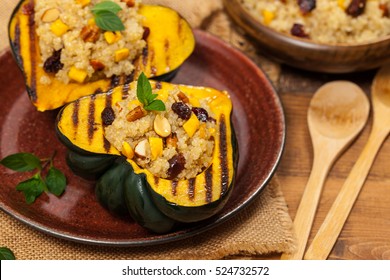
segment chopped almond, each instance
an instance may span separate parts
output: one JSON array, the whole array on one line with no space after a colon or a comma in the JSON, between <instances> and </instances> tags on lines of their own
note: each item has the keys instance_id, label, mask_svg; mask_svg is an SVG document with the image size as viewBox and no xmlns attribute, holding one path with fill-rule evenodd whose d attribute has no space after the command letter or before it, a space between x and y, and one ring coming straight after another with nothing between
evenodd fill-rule
<instances>
[{"instance_id":1,"label":"chopped almond","mask_svg":"<svg viewBox=\"0 0 390 280\"><path fill-rule=\"evenodd\" d=\"M126 117L127 121L131 122L139 119L145 116L146 115L146 111L141 108L143 107L140 106L138 106L136 107L130 111L129 112Z\"/></svg>"},{"instance_id":2,"label":"chopped almond","mask_svg":"<svg viewBox=\"0 0 390 280\"><path fill-rule=\"evenodd\" d=\"M84 42L90 42L94 43L99 39L100 35L100 30L98 26L94 25L87 25L83 27L80 33L80 35Z\"/></svg>"}]
</instances>

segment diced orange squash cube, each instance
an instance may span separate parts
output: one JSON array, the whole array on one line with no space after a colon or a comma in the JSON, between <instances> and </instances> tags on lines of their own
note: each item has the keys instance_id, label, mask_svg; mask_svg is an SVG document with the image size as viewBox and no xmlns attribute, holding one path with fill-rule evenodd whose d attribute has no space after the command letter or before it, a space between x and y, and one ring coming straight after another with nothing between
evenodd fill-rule
<instances>
[{"instance_id":1,"label":"diced orange squash cube","mask_svg":"<svg viewBox=\"0 0 390 280\"><path fill-rule=\"evenodd\" d=\"M183 129L185 130L189 137L192 137L198 129L200 125L200 122L195 114L192 113L190 119L187 120L183 125Z\"/></svg>"},{"instance_id":2,"label":"diced orange squash cube","mask_svg":"<svg viewBox=\"0 0 390 280\"><path fill-rule=\"evenodd\" d=\"M90 4L91 0L77 0L75 1L83 7L87 6L86 5Z\"/></svg>"},{"instance_id":3,"label":"diced orange squash cube","mask_svg":"<svg viewBox=\"0 0 390 280\"><path fill-rule=\"evenodd\" d=\"M104 37L108 44L112 44L120 40L122 36L120 32L117 32L107 31L105 32L104 33Z\"/></svg>"},{"instance_id":4,"label":"diced orange squash cube","mask_svg":"<svg viewBox=\"0 0 390 280\"><path fill-rule=\"evenodd\" d=\"M55 35L59 37L66 33L69 29L69 28L65 23L60 20L62 19L58 19L52 23L50 27L50 29Z\"/></svg>"},{"instance_id":5,"label":"diced orange squash cube","mask_svg":"<svg viewBox=\"0 0 390 280\"><path fill-rule=\"evenodd\" d=\"M134 156L134 151L133 149L128 142L124 142L122 145L122 151L121 151L123 155L127 157L128 159L132 159Z\"/></svg>"},{"instance_id":6,"label":"diced orange squash cube","mask_svg":"<svg viewBox=\"0 0 390 280\"><path fill-rule=\"evenodd\" d=\"M82 83L84 82L87 76L87 72L85 70L79 69L74 66L73 65L70 69L70 71L68 73L68 77L73 80L77 82Z\"/></svg>"},{"instance_id":7,"label":"diced orange squash cube","mask_svg":"<svg viewBox=\"0 0 390 280\"><path fill-rule=\"evenodd\" d=\"M265 9L265 10L262 11L263 19L263 24L265 25L269 25L275 17L275 13L271 11Z\"/></svg>"},{"instance_id":8,"label":"diced orange squash cube","mask_svg":"<svg viewBox=\"0 0 390 280\"><path fill-rule=\"evenodd\" d=\"M130 52L129 49L125 48L124 48L117 50L115 53L115 62L118 62L127 58L128 57Z\"/></svg>"},{"instance_id":9,"label":"diced orange squash cube","mask_svg":"<svg viewBox=\"0 0 390 280\"><path fill-rule=\"evenodd\" d=\"M151 151L151 156L152 160L154 160L158 158L158 157L162 155L163 147L163 142L162 138L158 137L149 137L149 143Z\"/></svg>"}]
</instances>

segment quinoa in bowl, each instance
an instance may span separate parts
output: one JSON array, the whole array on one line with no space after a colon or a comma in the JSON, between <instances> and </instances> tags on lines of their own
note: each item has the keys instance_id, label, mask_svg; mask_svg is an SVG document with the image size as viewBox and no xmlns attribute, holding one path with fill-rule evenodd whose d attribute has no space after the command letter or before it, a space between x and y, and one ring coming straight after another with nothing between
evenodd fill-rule
<instances>
[{"instance_id":1,"label":"quinoa in bowl","mask_svg":"<svg viewBox=\"0 0 390 280\"><path fill-rule=\"evenodd\" d=\"M390 35L390 2L387 0L276 0L272 1L264 0L239 0L244 8L256 19L263 24L281 33L288 34L302 38L307 38L317 43L324 44L357 44L371 42Z\"/></svg>"}]
</instances>

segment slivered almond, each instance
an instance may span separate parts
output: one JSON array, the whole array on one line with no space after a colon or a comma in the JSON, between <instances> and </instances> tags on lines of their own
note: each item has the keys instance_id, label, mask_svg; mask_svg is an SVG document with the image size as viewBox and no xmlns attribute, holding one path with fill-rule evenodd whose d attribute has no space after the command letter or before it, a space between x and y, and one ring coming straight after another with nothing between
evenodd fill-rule
<instances>
[{"instance_id":1,"label":"slivered almond","mask_svg":"<svg viewBox=\"0 0 390 280\"><path fill-rule=\"evenodd\" d=\"M147 149L148 149L147 145L149 144L147 139L145 139L141 141L135 146L134 152L136 156L142 158L146 158L147 154Z\"/></svg>"},{"instance_id":2,"label":"slivered almond","mask_svg":"<svg viewBox=\"0 0 390 280\"><path fill-rule=\"evenodd\" d=\"M136 107L130 111L129 112L126 116L127 121L131 122L139 119L145 116L146 115L146 111L141 108L143 107L140 106L138 106Z\"/></svg>"},{"instance_id":3,"label":"slivered almond","mask_svg":"<svg viewBox=\"0 0 390 280\"><path fill-rule=\"evenodd\" d=\"M59 18L60 12L57 8L50 8L43 13L41 17L41 20L46 23L53 22Z\"/></svg>"}]
</instances>

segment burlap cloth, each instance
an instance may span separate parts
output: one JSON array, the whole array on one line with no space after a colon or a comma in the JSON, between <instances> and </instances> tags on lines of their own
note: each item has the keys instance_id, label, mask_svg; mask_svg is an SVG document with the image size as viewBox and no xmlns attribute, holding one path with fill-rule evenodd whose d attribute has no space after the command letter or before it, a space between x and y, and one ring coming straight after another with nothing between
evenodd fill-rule
<instances>
[{"instance_id":1,"label":"burlap cloth","mask_svg":"<svg viewBox=\"0 0 390 280\"><path fill-rule=\"evenodd\" d=\"M292 222L279 184L275 175L270 183L257 199L242 212L219 226L203 234L176 242L172 242L164 245L128 248L97 246L81 244L56 238L35 230L0 211L0 247L5 246L11 249L15 254L17 259L177 259L214 259L239 258L261 258L269 254L287 252L291 252L294 247L294 239L292 233ZM243 51L262 67L273 81L278 80L279 66L256 54L254 47L237 31L224 12L221 0L210 1L206 0L144 0L144 2L157 3L175 8L188 20L193 27L201 28L218 36ZM0 5L0 51L8 46L7 25L11 11L19 0L1 0Z\"/></svg>"}]
</instances>

